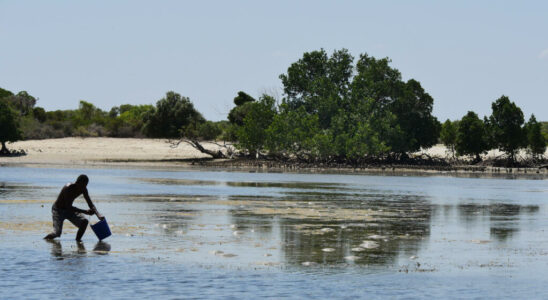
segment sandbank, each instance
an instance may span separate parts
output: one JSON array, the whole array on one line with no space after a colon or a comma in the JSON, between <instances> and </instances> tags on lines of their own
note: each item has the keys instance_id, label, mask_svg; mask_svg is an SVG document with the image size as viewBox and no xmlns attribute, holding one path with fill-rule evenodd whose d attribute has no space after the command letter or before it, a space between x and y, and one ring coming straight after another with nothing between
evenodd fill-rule
<instances>
[{"instance_id":1,"label":"sandbank","mask_svg":"<svg viewBox=\"0 0 548 300\"><path fill-rule=\"evenodd\" d=\"M193 159L203 159L209 157L183 142L176 147L172 147L168 140L161 139L118 138L98 137L88 138L68 137L68 138L21 141L6 144L9 150L24 150L27 155L10 157L0 157L0 164L36 164L69 165L110 164L122 164L126 163L137 164L170 164L175 162L184 163ZM222 148L214 144L205 142L204 146L210 149L217 149Z\"/></svg>"}]
</instances>

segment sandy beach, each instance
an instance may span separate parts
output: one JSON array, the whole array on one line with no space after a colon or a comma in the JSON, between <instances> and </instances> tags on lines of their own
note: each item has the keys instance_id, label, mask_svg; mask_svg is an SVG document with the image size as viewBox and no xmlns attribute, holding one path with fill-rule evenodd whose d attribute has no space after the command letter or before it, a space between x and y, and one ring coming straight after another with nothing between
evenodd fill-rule
<instances>
[{"instance_id":1,"label":"sandy beach","mask_svg":"<svg viewBox=\"0 0 548 300\"><path fill-rule=\"evenodd\" d=\"M9 150L24 150L28 155L13 157L0 157L0 163L25 164L74 164L78 165L85 164L100 164L125 162L140 163L156 163L190 159L206 158L209 156L199 152L186 143L182 143L175 148L171 147L169 140L163 139L112 138L101 137L95 138L83 138L72 137L68 138L20 141L6 144ZM206 148L217 149L221 147L211 143L203 143Z\"/></svg>"}]
</instances>

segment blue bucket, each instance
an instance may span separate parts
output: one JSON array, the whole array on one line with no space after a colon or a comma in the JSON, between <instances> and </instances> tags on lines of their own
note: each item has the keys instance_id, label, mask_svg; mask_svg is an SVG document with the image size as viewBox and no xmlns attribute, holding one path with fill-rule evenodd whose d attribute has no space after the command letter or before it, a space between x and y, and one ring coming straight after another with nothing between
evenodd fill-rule
<instances>
[{"instance_id":1,"label":"blue bucket","mask_svg":"<svg viewBox=\"0 0 548 300\"><path fill-rule=\"evenodd\" d=\"M100 241L110 236L111 234L111 232L107 222L106 223L106 219L102 219L104 220L101 220L95 224L91 225L91 227L94 232Z\"/></svg>"}]
</instances>

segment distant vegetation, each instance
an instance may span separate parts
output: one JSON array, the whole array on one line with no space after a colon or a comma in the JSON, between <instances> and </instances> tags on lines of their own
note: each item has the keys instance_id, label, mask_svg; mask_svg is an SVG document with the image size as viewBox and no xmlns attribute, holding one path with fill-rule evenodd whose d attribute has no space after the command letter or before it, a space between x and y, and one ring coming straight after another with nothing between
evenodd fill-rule
<instances>
[{"instance_id":1,"label":"distant vegetation","mask_svg":"<svg viewBox=\"0 0 548 300\"><path fill-rule=\"evenodd\" d=\"M170 91L154 105L120 105L104 111L81 99L77 110L46 111L37 105L37 99L24 91L16 94L0 88L0 116L2 152L8 153L4 143L22 139L40 139L72 136L87 137L101 136L166 138L187 142L198 149L215 157L224 157L225 153L208 151L200 143L205 140L220 140L233 143L239 155L308 162L330 162L358 164L374 160L406 162L409 158L408 154L441 142L447 146L453 157L468 156L475 162L481 161L481 154L491 149L499 149L505 152L507 161L513 165L518 149L526 149L532 160L542 160L548 138L548 122L538 122L533 115L526 121L520 108L505 95L492 102L492 114L483 118L471 111L459 120L446 120L442 125L432 114L434 100L415 79L404 81L399 71L391 66L388 58L377 59L362 53L356 60L346 49L335 51L329 56L323 49L302 54L302 58L290 65L286 73L280 75L284 92L282 100L265 93L256 99L241 90L234 99L234 107L229 113L226 121L214 122L208 121L194 107L190 99Z\"/></svg>"}]
</instances>

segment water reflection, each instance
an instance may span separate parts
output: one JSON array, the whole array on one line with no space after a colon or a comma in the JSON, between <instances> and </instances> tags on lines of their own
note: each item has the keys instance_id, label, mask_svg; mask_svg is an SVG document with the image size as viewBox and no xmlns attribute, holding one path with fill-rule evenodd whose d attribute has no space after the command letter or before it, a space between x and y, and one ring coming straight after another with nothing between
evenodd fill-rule
<instances>
[{"instance_id":1,"label":"water reflection","mask_svg":"<svg viewBox=\"0 0 548 300\"><path fill-rule=\"evenodd\" d=\"M46 187L26 185L24 184L18 184L6 182L0 182L0 200L13 200L26 199L36 197L36 192L40 191L42 195L46 194L48 195L52 195L54 191L53 189Z\"/></svg>"},{"instance_id":2,"label":"water reflection","mask_svg":"<svg viewBox=\"0 0 548 300\"><path fill-rule=\"evenodd\" d=\"M56 239L52 240L44 240L52 246L50 252L52 257L58 260L63 260L68 258L72 258L85 257L87 254L87 250L83 242L74 242L75 246L71 246L70 251L64 251L63 248L62 242ZM93 253L101 255L105 255L109 253L111 249L110 244L102 241L98 241L95 245L93 249Z\"/></svg>"},{"instance_id":3,"label":"water reflection","mask_svg":"<svg viewBox=\"0 0 548 300\"><path fill-rule=\"evenodd\" d=\"M455 220L458 226L465 226L479 233L486 224L490 239L501 242L513 238L520 229L521 218L538 214L540 206L495 202L486 204L466 203L453 205L444 203L427 195L415 195L407 193L381 193L377 190L369 189L357 190L353 188L348 192L332 191L328 194L321 193L321 189L310 192L288 188L281 191L278 196L257 196L243 195L213 196L185 195L181 196L149 195L140 198L151 203L151 212L148 218L164 236L173 238L166 247L178 247L183 243L195 252L211 252L211 248L200 250L203 245L219 245L214 250L233 252L255 250L270 256L274 249L274 259L285 265L305 266L313 264L349 264L375 266L385 266L396 265L401 257L416 257L420 251L429 247L432 239L438 240L447 236L432 236L432 227ZM243 253L238 253L244 262L247 258ZM438 214L442 219L433 219ZM225 213L229 219L224 218ZM193 229L195 234L190 234Z\"/></svg>"},{"instance_id":4,"label":"water reflection","mask_svg":"<svg viewBox=\"0 0 548 300\"><path fill-rule=\"evenodd\" d=\"M109 200L100 203L117 233L109 242L116 242L118 253L130 253L157 258L162 255L185 261L252 264L260 260L291 266L322 265L396 266L413 256L421 256L433 249L451 252L453 248L468 250L471 241L477 241L479 246L497 241L497 248L520 243L520 233L535 227L540 221L539 215L545 214L539 204L546 187L538 182L525 182L472 179L322 175L318 176L297 174L256 174L205 172L144 172L118 174L106 169L104 175L97 174L101 182L113 181L119 194L104 196ZM60 244L52 248L52 256L63 258L86 254L86 250L72 247L64 252ZM13 199L18 188L0 184L0 197ZM106 254L110 252L110 244L100 243L87 253ZM32 217L47 210L36 205L23 211ZM20 226L0 225L4 230L21 230L31 227L24 225L23 217ZM38 189L28 189L36 199L42 192ZM21 211L12 210L7 219L14 215L22 215ZM221 252L235 256L216 255Z\"/></svg>"},{"instance_id":5,"label":"water reflection","mask_svg":"<svg viewBox=\"0 0 548 300\"><path fill-rule=\"evenodd\" d=\"M420 245L430 235L430 221L432 214L432 208L427 199L420 197L406 196L375 198L371 199L367 197L350 200L346 197L340 198L332 197L330 202L318 199L315 194L300 194L299 198L285 198L281 201L247 201L246 205L230 210L231 220L238 228L245 230L251 228L260 235L264 233L279 232L283 264L298 265L314 263L321 264L334 264L351 262L356 264L375 265L393 264L396 257L402 254L409 255L415 254ZM232 201L241 201L240 196L228 197Z\"/></svg>"},{"instance_id":6,"label":"water reflection","mask_svg":"<svg viewBox=\"0 0 548 300\"><path fill-rule=\"evenodd\" d=\"M111 246L109 243L102 241L98 241L100 242L97 242L93 249L93 252L100 255L106 255L110 252L111 248Z\"/></svg>"},{"instance_id":7,"label":"water reflection","mask_svg":"<svg viewBox=\"0 0 548 300\"><path fill-rule=\"evenodd\" d=\"M63 254L61 242L57 240L52 240L48 239L47 242L51 244L51 256L61 260L63 259Z\"/></svg>"},{"instance_id":8,"label":"water reflection","mask_svg":"<svg viewBox=\"0 0 548 300\"><path fill-rule=\"evenodd\" d=\"M220 186L239 187L262 188L274 188L297 189L326 189L324 190L336 189L340 190L345 188L345 185L340 183L303 182L279 182L257 181L226 181L204 180L181 179L173 178L132 178L133 180L141 182L165 185L197 186Z\"/></svg>"},{"instance_id":9,"label":"water reflection","mask_svg":"<svg viewBox=\"0 0 548 300\"><path fill-rule=\"evenodd\" d=\"M2 254L3 292L13 298L52 298L62 294L66 298L77 298L85 289L87 298L100 298L107 294L117 298L166 298L175 295L208 298L361 298L370 294L382 298L546 298L546 269L548 241L546 196L548 181L414 177L319 175L195 171L189 172L102 169L98 170L76 170L21 168L14 171L9 167L0 177L7 183L0 187L0 250ZM81 247L72 240L75 229L59 241L45 243L38 239L51 227L50 206L54 198L44 194L44 190L18 186L47 186L56 194L67 178L74 178L73 172L89 174L94 188L90 190L101 211L108 217L114 235L107 242L96 243L94 235L86 235ZM175 178L174 183L134 181L133 177L146 178Z\"/></svg>"},{"instance_id":10,"label":"water reflection","mask_svg":"<svg viewBox=\"0 0 548 300\"><path fill-rule=\"evenodd\" d=\"M481 220L488 220L490 237L500 242L503 242L512 238L515 234L519 232L521 217L530 217L538 213L540 209L538 205L523 205L503 203L481 204L475 204L470 203L466 204L461 204L456 207L463 221L469 224L478 222Z\"/></svg>"},{"instance_id":11,"label":"water reflection","mask_svg":"<svg viewBox=\"0 0 548 300\"><path fill-rule=\"evenodd\" d=\"M75 248L71 247L72 251L63 251L63 247L61 241L57 240L44 240L47 242L51 244L51 255L58 260L62 260L66 258L80 257L85 256L87 252L84 244L80 242L75 242Z\"/></svg>"}]
</instances>

